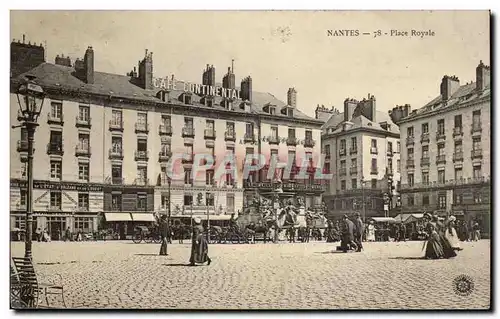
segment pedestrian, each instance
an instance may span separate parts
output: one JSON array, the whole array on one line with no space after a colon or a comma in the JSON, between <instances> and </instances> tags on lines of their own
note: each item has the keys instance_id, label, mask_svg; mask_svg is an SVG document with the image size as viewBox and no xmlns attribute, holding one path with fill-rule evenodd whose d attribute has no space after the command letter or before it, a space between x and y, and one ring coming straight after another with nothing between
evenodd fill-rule
<instances>
[{"instance_id":1,"label":"pedestrian","mask_svg":"<svg viewBox=\"0 0 500 319\"><path fill-rule=\"evenodd\" d=\"M450 242L451 246L454 250L462 250L459 243L459 240L455 227L456 216L450 216L448 220L448 224L445 232L445 236L448 240Z\"/></svg>"},{"instance_id":2,"label":"pedestrian","mask_svg":"<svg viewBox=\"0 0 500 319\"><path fill-rule=\"evenodd\" d=\"M424 257L427 259L438 259L443 258L447 259L456 256L456 252L452 248L448 241L439 233L441 232L439 220L437 215L432 216L428 213L424 213L424 219L426 223L426 229L429 236L427 240L424 244L423 249L425 246L425 253Z\"/></svg>"},{"instance_id":3,"label":"pedestrian","mask_svg":"<svg viewBox=\"0 0 500 319\"><path fill-rule=\"evenodd\" d=\"M167 250L168 246L168 237L169 229L168 216L165 214L160 217L160 227L161 245L159 255L162 255L167 256L168 254Z\"/></svg>"},{"instance_id":4,"label":"pedestrian","mask_svg":"<svg viewBox=\"0 0 500 319\"><path fill-rule=\"evenodd\" d=\"M70 227L67 227L66 231L65 232L65 236L64 241L66 241L70 240L71 234Z\"/></svg>"},{"instance_id":5,"label":"pedestrian","mask_svg":"<svg viewBox=\"0 0 500 319\"><path fill-rule=\"evenodd\" d=\"M406 241L406 236L407 228L405 224L403 222L400 227L400 239L402 238L405 243Z\"/></svg>"},{"instance_id":6,"label":"pedestrian","mask_svg":"<svg viewBox=\"0 0 500 319\"><path fill-rule=\"evenodd\" d=\"M41 228L39 226L36 231L36 235L38 243L39 242L41 242L42 236Z\"/></svg>"},{"instance_id":7,"label":"pedestrian","mask_svg":"<svg viewBox=\"0 0 500 319\"><path fill-rule=\"evenodd\" d=\"M373 220L371 220L367 228L368 229L367 236L367 241L375 242L375 228Z\"/></svg>"},{"instance_id":8,"label":"pedestrian","mask_svg":"<svg viewBox=\"0 0 500 319\"><path fill-rule=\"evenodd\" d=\"M183 242L185 231L184 232L185 226L184 224L181 220L177 227L178 231L179 240L179 244L183 244Z\"/></svg>"},{"instance_id":9,"label":"pedestrian","mask_svg":"<svg viewBox=\"0 0 500 319\"><path fill-rule=\"evenodd\" d=\"M363 249L362 240L364 229L364 225L359 212L355 212L355 219L354 223L356 227L355 226L354 240L357 246L357 252L359 252Z\"/></svg>"},{"instance_id":10,"label":"pedestrian","mask_svg":"<svg viewBox=\"0 0 500 319\"><path fill-rule=\"evenodd\" d=\"M477 241L481 239L480 228L479 223L477 222L475 222L473 226L473 237L474 241Z\"/></svg>"},{"instance_id":11,"label":"pedestrian","mask_svg":"<svg viewBox=\"0 0 500 319\"><path fill-rule=\"evenodd\" d=\"M201 219L197 217L193 221L194 223L192 231L192 240L190 261L190 265L193 266L197 264L202 264L207 262L207 266L211 264L211 260L208 255L208 243L204 235L204 230L201 224Z\"/></svg>"},{"instance_id":12,"label":"pedestrian","mask_svg":"<svg viewBox=\"0 0 500 319\"><path fill-rule=\"evenodd\" d=\"M349 250L351 249L356 251L359 249L354 241L354 231L355 227L354 223L350 220L349 219L347 215L344 215L342 225L342 236L340 248L345 253Z\"/></svg>"}]
</instances>

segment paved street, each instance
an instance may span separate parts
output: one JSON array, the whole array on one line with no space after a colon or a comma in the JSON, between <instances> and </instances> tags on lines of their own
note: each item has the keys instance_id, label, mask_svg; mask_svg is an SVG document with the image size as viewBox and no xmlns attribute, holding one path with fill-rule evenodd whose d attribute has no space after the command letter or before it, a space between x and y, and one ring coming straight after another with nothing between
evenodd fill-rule
<instances>
[{"instance_id":1,"label":"paved street","mask_svg":"<svg viewBox=\"0 0 500 319\"><path fill-rule=\"evenodd\" d=\"M158 256L159 244L139 244L123 241L68 243L61 242L35 243L33 247L35 266L40 275L62 274L69 308L153 308L226 309L231 308L260 309L393 309L404 308L409 309L434 308L486 309L490 303L490 240L477 242L461 244L465 248L456 258L449 260L417 260L422 254L422 242L393 243L365 243L365 251L361 253L331 253L337 244L322 243L296 244L210 245L209 250L213 265L192 267L186 266L190 251L190 243L169 245L169 256ZM463 274L472 277L476 288L468 298L457 295L453 289L453 278ZM16 242L11 244L13 256L23 256L24 244Z\"/></svg>"}]
</instances>

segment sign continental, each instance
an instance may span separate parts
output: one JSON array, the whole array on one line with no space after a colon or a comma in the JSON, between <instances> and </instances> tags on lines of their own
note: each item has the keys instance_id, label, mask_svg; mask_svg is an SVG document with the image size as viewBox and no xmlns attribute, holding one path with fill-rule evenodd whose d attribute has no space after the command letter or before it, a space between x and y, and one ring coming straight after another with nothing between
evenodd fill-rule
<instances>
[{"instance_id":1,"label":"sign continental","mask_svg":"<svg viewBox=\"0 0 500 319\"><path fill-rule=\"evenodd\" d=\"M180 82L167 78L153 78L153 86L156 88L168 90L182 90L186 92L190 92L200 96L216 96L224 98L240 99L240 91L236 89L222 88L224 87L216 86L205 85L187 82Z\"/></svg>"},{"instance_id":2,"label":"sign continental","mask_svg":"<svg viewBox=\"0 0 500 319\"><path fill-rule=\"evenodd\" d=\"M36 189L54 190L73 191L80 191L103 192L103 185L98 184L94 184L65 182L61 182L39 181L35 180L33 183L33 188ZM23 188L27 187L27 181L23 180L11 180L10 185L11 188L19 188L23 187Z\"/></svg>"}]
</instances>

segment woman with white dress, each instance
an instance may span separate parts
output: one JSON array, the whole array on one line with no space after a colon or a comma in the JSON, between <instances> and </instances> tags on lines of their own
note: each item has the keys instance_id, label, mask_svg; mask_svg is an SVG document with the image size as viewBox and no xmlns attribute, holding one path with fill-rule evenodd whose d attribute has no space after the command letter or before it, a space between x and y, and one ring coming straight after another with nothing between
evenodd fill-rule
<instances>
[{"instance_id":1,"label":"woman with white dress","mask_svg":"<svg viewBox=\"0 0 500 319\"><path fill-rule=\"evenodd\" d=\"M454 216L450 216L449 218L447 228L446 226L445 236L448 240L454 250L463 250L460 246L460 241L457 234L455 227L456 217Z\"/></svg>"},{"instance_id":2,"label":"woman with white dress","mask_svg":"<svg viewBox=\"0 0 500 319\"><path fill-rule=\"evenodd\" d=\"M367 228L368 230L366 240L370 242L371 241L375 241L375 229L374 222L372 221L370 221L370 223Z\"/></svg>"}]
</instances>

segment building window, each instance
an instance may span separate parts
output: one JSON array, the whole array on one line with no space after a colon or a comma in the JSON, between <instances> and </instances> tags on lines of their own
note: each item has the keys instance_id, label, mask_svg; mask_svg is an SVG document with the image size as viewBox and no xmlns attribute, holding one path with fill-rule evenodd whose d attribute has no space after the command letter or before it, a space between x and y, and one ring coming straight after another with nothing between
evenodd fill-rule
<instances>
[{"instance_id":1,"label":"building window","mask_svg":"<svg viewBox=\"0 0 500 319\"><path fill-rule=\"evenodd\" d=\"M411 126L407 128L407 136L409 137L413 137L414 135L414 130L412 126Z\"/></svg>"},{"instance_id":2,"label":"building window","mask_svg":"<svg viewBox=\"0 0 500 319\"><path fill-rule=\"evenodd\" d=\"M272 128L271 126L271 137L276 140L278 139L278 127L273 126Z\"/></svg>"},{"instance_id":3,"label":"building window","mask_svg":"<svg viewBox=\"0 0 500 319\"><path fill-rule=\"evenodd\" d=\"M117 126L121 127L122 125L122 111L120 110L112 110L112 124L113 126Z\"/></svg>"},{"instance_id":4,"label":"building window","mask_svg":"<svg viewBox=\"0 0 500 319\"><path fill-rule=\"evenodd\" d=\"M147 210L147 194L137 194L137 210L139 210L143 211Z\"/></svg>"},{"instance_id":5,"label":"building window","mask_svg":"<svg viewBox=\"0 0 500 319\"><path fill-rule=\"evenodd\" d=\"M161 197L161 209L167 209L169 205L168 206L169 200L169 196L166 194L162 194Z\"/></svg>"},{"instance_id":6,"label":"building window","mask_svg":"<svg viewBox=\"0 0 500 319\"><path fill-rule=\"evenodd\" d=\"M230 193L229 192L226 196L226 205L228 212L234 212L235 204L235 199L234 194Z\"/></svg>"},{"instance_id":7,"label":"building window","mask_svg":"<svg viewBox=\"0 0 500 319\"><path fill-rule=\"evenodd\" d=\"M193 145L191 144L186 144L184 145L185 149L185 155L188 160L191 161L193 160Z\"/></svg>"},{"instance_id":8,"label":"building window","mask_svg":"<svg viewBox=\"0 0 500 319\"><path fill-rule=\"evenodd\" d=\"M62 165L61 161L50 161L51 174L51 178L56 179L61 179L62 177Z\"/></svg>"},{"instance_id":9,"label":"building window","mask_svg":"<svg viewBox=\"0 0 500 319\"><path fill-rule=\"evenodd\" d=\"M480 137L477 137L473 138L473 150L481 150L481 139Z\"/></svg>"},{"instance_id":10,"label":"building window","mask_svg":"<svg viewBox=\"0 0 500 319\"><path fill-rule=\"evenodd\" d=\"M410 187L414 185L414 174L412 173L408 173L408 184Z\"/></svg>"},{"instance_id":11,"label":"building window","mask_svg":"<svg viewBox=\"0 0 500 319\"><path fill-rule=\"evenodd\" d=\"M165 127L170 127L171 125L171 117L167 115L162 115L161 118L161 125L163 125Z\"/></svg>"},{"instance_id":12,"label":"building window","mask_svg":"<svg viewBox=\"0 0 500 319\"><path fill-rule=\"evenodd\" d=\"M351 167L353 168L357 168L357 160L356 158L352 158L351 161Z\"/></svg>"},{"instance_id":13,"label":"building window","mask_svg":"<svg viewBox=\"0 0 500 319\"><path fill-rule=\"evenodd\" d=\"M296 155L295 151L288 151L288 165L291 165L291 167L295 167L296 165Z\"/></svg>"},{"instance_id":14,"label":"building window","mask_svg":"<svg viewBox=\"0 0 500 319\"><path fill-rule=\"evenodd\" d=\"M352 181L352 189L357 189L357 179L352 179L351 183Z\"/></svg>"},{"instance_id":15,"label":"building window","mask_svg":"<svg viewBox=\"0 0 500 319\"><path fill-rule=\"evenodd\" d=\"M214 206L215 202L214 199L214 194L212 193L206 193L205 197L206 201L206 206Z\"/></svg>"},{"instance_id":16,"label":"building window","mask_svg":"<svg viewBox=\"0 0 500 319\"><path fill-rule=\"evenodd\" d=\"M377 147L377 140L375 139L371 139L371 147L376 149Z\"/></svg>"},{"instance_id":17,"label":"building window","mask_svg":"<svg viewBox=\"0 0 500 319\"><path fill-rule=\"evenodd\" d=\"M206 173L206 185L214 185L214 171L212 170L207 170Z\"/></svg>"},{"instance_id":18,"label":"building window","mask_svg":"<svg viewBox=\"0 0 500 319\"><path fill-rule=\"evenodd\" d=\"M305 140L309 141L312 140L312 131L310 130L306 130L305 133Z\"/></svg>"},{"instance_id":19,"label":"building window","mask_svg":"<svg viewBox=\"0 0 500 319\"><path fill-rule=\"evenodd\" d=\"M122 209L122 198L121 194L112 194L112 211L121 211Z\"/></svg>"},{"instance_id":20,"label":"building window","mask_svg":"<svg viewBox=\"0 0 500 319\"><path fill-rule=\"evenodd\" d=\"M75 231L88 232L92 232L93 230L93 223L92 218L88 217L75 217L74 225Z\"/></svg>"},{"instance_id":21,"label":"building window","mask_svg":"<svg viewBox=\"0 0 500 319\"><path fill-rule=\"evenodd\" d=\"M87 193L78 193L78 206L79 210L86 211L90 210L89 209L89 194Z\"/></svg>"},{"instance_id":22,"label":"building window","mask_svg":"<svg viewBox=\"0 0 500 319\"><path fill-rule=\"evenodd\" d=\"M454 150L457 155L462 153L462 141L455 141Z\"/></svg>"},{"instance_id":23,"label":"building window","mask_svg":"<svg viewBox=\"0 0 500 319\"><path fill-rule=\"evenodd\" d=\"M444 152L445 148L445 144L443 143L441 143L436 146L438 146L437 148L438 152L438 156L442 156L445 155Z\"/></svg>"},{"instance_id":24,"label":"building window","mask_svg":"<svg viewBox=\"0 0 500 319\"><path fill-rule=\"evenodd\" d=\"M444 135L445 133L445 123L444 119L440 119L437 121L438 129L438 134L440 135Z\"/></svg>"},{"instance_id":25,"label":"building window","mask_svg":"<svg viewBox=\"0 0 500 319\"><path fill-rule=\"evenodd\" d=\"M145 113L139 112L141 113L137 113L137 123L139 128L144 129L146 128L147 124L147 113Z\"/></svg>"},{"instance_id":26,"label":"building window","mask_svg":"<svg viewBox=\"0 0 500 319\"><path fill-rule=\"evenodd\" d=\"M276 108L271 106L269 110L269 112L271 115L275 115L276 113Z\"/></svg>"},{"instance_id":27,"label":"building window","mask_svg":"<svg viewBox=\"0 0 500 319\"><path fill-rule=\"evenodd\" d=\"M439 194L438 199L438 208L441 209L446 209L446 195L442 194Z\"/></svg>"},{"instance_id":28,"label":"building window","mask_svg":"<svg viewBox=\"0 0 500 319\"><path fill-rule=\"evenodd\" d=\"M422 158L429 158L429 146L427 145L423 146L422 147Z\"/></svg>"},{"instance_id":29,"label":"building window","mask_svg":"<svg viewBox=\"0 0 500 319\"><path fill-rule=\"evenodd\" d=\"M79 163L79 180L84 181L89 181L89 163Z\"/></svg>"},{"instance_id":30,"label":"building window","mask_svg":"<svg viewBox=\"0 0 500 319\"><path fill-rule=\"evenodd\" d=\"M137 169L137 182L139 185L143 185L147 184L147 166L138 166Z\"/></svg>"},{"instance_id":31,"label":"building window","mask_svg":"<svg viewBox=\"0 0 500 319\"><path fill-rule=\"evenodd\" d=\"M160 149L161 149L161 153L165 156L167 156L171 151L171 144L167 142L161 142Z\"/></svg>"},{"instance_id":32,"label":"building window","mask_svg":"<svg viewBox=\"0 0 500 319\"><path fill-rule=\"evenodd\" d=\"M377 200L376 198L372 198L371 201L371 209L375 210L377 207Z\"/></svg>"},{"instance_id":33,"label":"building window","mask_svg":"<svg viewBox=\"0 0 500 319\"><path fill-rule=\"evenodd\" d=\"M438 183L445 183L445 170L443 169L439 170L438 171Z\"/></svg>"},{"instance_id":34,"label":"building window","mask_svg":"<svg viewBox=\"0 0 500 319\"><path fill-rule=\"evenodd\" d=\"M352 137L351 140L351 149L353 150L357 150L357 139L356 137Z\"/></svg>"},{"instance_id":35,"label":"building window","mask_svg":"<svg viewBox=\"0 0 500 319\"><path fill-rule=\"evenodd\" d=\"M388 153L391 153L392 155L393 151L393 144L392 142L388 142Z\"/></svg>"},{"instance_id":36,"label":"building window","mask_svg":"<svg viewBox=\"0 0 500 319\"><path fill-rule=\"evenodd\" d=\"M377 179L371 179L371 188L373 189L377 189Z\"/></svg>"},{"instance_id":37,"label":"building window","mask_svg":"<svg viewBox=\"0 0 500 319\"><path fill-rule=\"evenodd\" d=\"M429 205L429 195L423 195L422 200L422 204L426 206Z\"/></svg>"},{"instance_id":38,"label":"building window","mask_svg":"<svg viewBox=\"0 0 500 319\"><path fill-rule=\"evenodd\" d=\"M347 181L343 180L341 182L341 190L346 190L346 182Z\"/></svg>"},{"instance_id":39,"label":"building window","mask_svg":"<svg viewBox=\"0 0 500 319\"><path fill-rule=\"evenodd\" d=\"M21 178L27 178L27 162L24 162L24 161L20 163L20 166Z\"/></svg>"},{"instance_id":40,"label":"building window","mask_svg":"<svg viewBox=\"0 0 500 319\"><path fill-rule=\"evenodd\" d=\"M422 182L424 185L428 185L429 183L429 172L422 172Z\"/></svg>"},{"instance_id":41,"label":"building window","mask_svg":"<svg viewBox=\"0 0 500 319\"><path fill-rule=\"evenodd\" d=\"M122 138L117 136L112 136L112 152L115 153L121 153L122 147Z\"/></svg>"},{"instance_id":42,"label":"building window","mask_svg":"<svg viewBox=\"0 0 500 319\"><path fill-rule=\"evenodd\" d=\"M88 123L90 120L90 107L86 106L81 106L80 104L79 109L79 114L78 118L80 122L84 122Z\"/></svg>"},{"instance_id":43,"label":"building window","mask_svg":"<svg viewBox=\"0 0 500 319\"><path fill-rule=\"evenodd\" d=\"M388 170L391 174L393 170L393 163L392 158L389 158L388 161Z\"/></svg>"},{"instance_id":44,"label":"building window","mask_svg":"<svg viewBox=\"0 0 500 319\"><path fill-rule=\"evenodd\" d=\"M291 128L289 128L288 131L288 138L292 139L295 138L295 129Z\"/></svg>"},{"instance_id":45,"label":"building window","mask_svg":"<svg viewBox=\"0 0 500 319\"><path fill-rule=\"evenodd\" d=\"M377 173L377 160L376 158L372 158L371 161L371 173Z\"/></svg>"},{"instance_id":46,"label":"building window","mask_svg":"<svg viewBox=\"0 0 500 319\"><path fill-rule=\"evenodd\" d=\"M79 149L83 151L87 151L87 153L90 149L90 135L88 134L79 134Z\"/></svg>"},{"instance_id":47,"label":"building window","mask_svg":"<svg viewBox=\"0 0 500 319\"><path fill-rule=\"evenodd\" d=\"M463 202L463 194L455 194L454 199L454 204L462 204Z\"/></svg>"},{"instance_id":48,"label":"building window","mask_svg":"<svg viewBox=\"0 0 500 319\"><path fill-rule=\"evenodd\" d=\"M396 142L397 148L397 153L400 153L400 142L398 142L400 141Z\"/></svg>"},{"instance_id":49,"label":"building window","mask_svg":"<svg viewBox=\"0 0 500 319\"><path fill-rule=\"evenodd\" d=\"M473 111L473 128L480 128L481 126L481 110L475 110L477 111Z\"/></svg>"},{"instance_id":50,"label":"building window","mask_svg":"<svg viewBox=\"0 0 500 319\"><path fill-rule=\"evenodd\" d=\"M401 162L399 158L397 161L397 173L400 173Z\"/></svg>"},{"instance_id":51,"label":"building window","mask_svg":"<svg viewBox=\"0 0 500 319\"><path fill-rule=\"evenodd\" d=\"M193 119L191 118L186 117L185 119L184 117L185 126L188 130L192 130L193 128Z\"/></svg>"},{"instance_id":52,"label":"building window","mask_svg":"<svg viewBox=\"0 0 500 319\"><path fill-rule=\"evenodd\" d=\"M191 206L193 203L193 195L191 194L185 194L184 197L184 205L187 206Z\"/></svg>"},{"instance_id":53,"label":"building window","mask_svg":"<svg viewBox=\"0 0 500 319\"><path fill-rule=\"evenodd\" d=\"M409 160L413 160L414 158L414 149L412 148L408 148L408 158Z\"/></svg>"},{"instance_id":54,"label":"building window","mask_svg":"<svg viewBox=\"0 0 500 319\"><path fill-rule=\"evenodd\" d=\"M234 122L226 122L226 131L229 136L234 136L235 134L235 126Z\"/></svg>"},{"instance_id":55,"label":"building window","mask_svg":"<svg viewBox=\"0 0 500 319\"><path fill-rule=\"evenodd\" d=\"M462 115L456 115L454 118L454 127L457 128L462 128Z\"/></svg>"},{"instance_id":56,"label":"building window","mask_svg":"<svg viewBox=\"0 0 500 319\"><path fill-rule=\"evenodd\" d=\"M474 192L473 195L474 203L478 204L481 203L482 203L482 197L480 192Z\"/></svg>"},{"instance_id":57,"label":"building window","mask_svg":"<svg viewBox=\"0 0 500 319\"><path fill-rule=\"evenodd\" d=\"M346 162L345 160L341 160L340 162L340 166L341 170L345 170L346 168Z\"/></svg>"},{"instance_id":58,"label":"building window","mask_svg":"<svg viewBox=\"0 0 500 319\"><path fill-rule=\"evenodd\" d=\"M276 163L279 159L278 154L278 150L274 149L272 149L270 154L271 156L271 161L272 159L273 163Z\"/></svg>"},{"instance_id":59,"label":"building window","mask_svg":"<svg viewBox=\"0 0 500 319\"><path fill-rule=\"evenodd\" d=\"M112 165L112 171L111 169L112 174L112 178L115 179L120 179L121 181L122 175L122 165L118 165L114 164L116 165Z\"/></svg>"},{"instance_id":60,"label":"building window","mask_svg":"<svg viewBox=\"0 0 500 319\"><path fill-rule=\"evenodd\" d=\"M414 196L413 194L408 194L407 200L408 202L408 206L413 206L415 205L415 201Z\"/></svg>"},{"instance_id":61,"label":"building window","mask_svg":"<svg viewBox=\"0 0 500 319\"><path fill-rule=\"evenodd\" d=\"M341 200L341 207L342 209L346 209L347 205L346 206L346 201L345 200Z\"/></svg>"},{"instance_id":62,"label":"building window","mask_svg":"<svg viewBox=\"0 0 500 319\"><path fill-rule=\"evenodd\" d=\"M191 169L189 169L185 168L184 171L184 182L186 185L190 185L192 184Z\"/></svg>"},{"instance_id":63,"label":"building window","mask_svg":"<svg viewBox=\"0 0 500 319\"><path fill-rule=\"evenodd\" d=\"M428 123L423 123L422 126L422 134L427 134L429 132L429 128Z\"/></svg>"},{"instance_id":64,"label":"building window","mask_svg":"<svg viewBox=\"0 0 500 319\"><path fill-rule=\"evenodd\" d=\"M324 163L323 166L323 173L325 174L329 174L330 172L330 163Z\"/></svg>"},{"instance_id":65,"label":"building window","mask_svg":"<svg viewBox=\"0 0 500 319\"><path fill-rule=\"evenodd\" d=\"M474 179L480 179L482 177L481 166L479 165L475 165L477 166L473 166L473 175Z\"/></svg>"},{"instance_id":66,"label":"building window","mask_svg":"<svg viewBox=\"0 0 500 319\"><path fill-rule=\"evenodd\" d=\"M324 152L326 157L330 157L330 156L331 152L330 154L331 149L330 145L324 145Z\"/></svg>"},{"instance_id":67,"label":"building window","mask_svg":"<svg viewBox=\"0 0 500 319\"><path fill-rule=\"evenodd\" d=\"M455 168L455 180L461 180L463 177L462 168Z\"/></svg>"},{"instance_id":68,"label":"building window","mask_svg":"<svg viewBox=\"0 0 500 319\"><path fill-rule=\"evenodd\" d=\"M346 148L346 140L344 139L343 138L340 142L340 148L341 150L345 150Z\"/></svg>"},{"instance_id":69,"label":"building window","mask_svg":"<svg viewBox=\"0 0 500 319\"><path fill-rule=\"evenodd\" d=\"M62 201L61 192L59 191L51 191L50 194L50 208L60 210L61 208Z\"/></svg>"},{"instance_id":70,"label":"building window","mask_svg":"<svg viewBox=\"0 0 500 319\"><path fill-rule=\"evenodd\" d=\"M25 206L27 203L27 189L21 188L20 191L20 204L21 206Z\"/></svg>"},{"instance_id":71,"label":"building window","mask_svg":"<svg viewBox=\"0 0 500 319\"><path fill-rule=\"evenodd\" d=\"M60 102L51 102L51 112L50 114L51 118L61 120L62 118L62 103Z\"/></svg>"}]
</instances>

